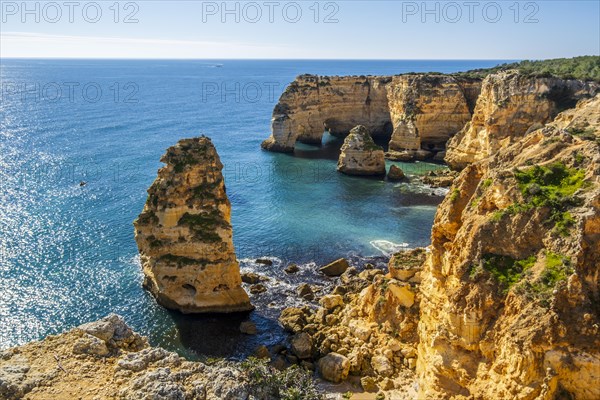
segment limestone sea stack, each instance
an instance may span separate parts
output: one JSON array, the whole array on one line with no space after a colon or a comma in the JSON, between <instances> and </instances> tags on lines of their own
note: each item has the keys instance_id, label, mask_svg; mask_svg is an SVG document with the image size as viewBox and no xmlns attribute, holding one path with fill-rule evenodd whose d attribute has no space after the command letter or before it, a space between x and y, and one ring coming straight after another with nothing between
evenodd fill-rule
<instances>
[{"instance_id":1,"label":"limestone sea stack","mask_svg":"<svg viewBox=\"0 0 600 400\"><path fill-rule=\"evenodd\" d=\"M338 161L337 170L348 175L384 175L386 171L383 148L375 144L368 130L363 125L358 125L352 129L344 141Z\"/></svg>"},{"instance_id":2,"label":"limestone sea stack","mask_svg":"<svg viewBox=\"0 0 600 400\"><path fill-rule=\"evenodd\" d=\"M203 137L181 140L174 146L170 147L161 159L166 165L159 170L157 178L148 190L148 197L142 212L134 222L135 236L139 251L144 275L144 285L156 298L160 305L186 313L221 312L239 312L253 309L248 296L241 286L241 279L233 245L230 221L231 206L226 195L221 162L214 146L208 137Z\"/></svg>"}]
</instances>

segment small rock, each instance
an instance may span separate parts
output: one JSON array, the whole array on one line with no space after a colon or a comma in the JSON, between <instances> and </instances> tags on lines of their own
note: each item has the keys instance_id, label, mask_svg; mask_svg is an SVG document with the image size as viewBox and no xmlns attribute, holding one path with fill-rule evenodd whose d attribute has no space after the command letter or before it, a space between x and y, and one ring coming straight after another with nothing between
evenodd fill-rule
<instances>
[{"instance_id":1,"label":"small rock","mask_svg":"<svg viewBox=\"0 0 600 400\"><path fill-rule=\"evenodd\" d=\"M249 284L255 284L260 283L261 279L260 275L257 274L252 272L246 272L241 274L241 278L242 282Z\"/></svg>"},{"instance_id":2,"label":"small rock","mask_svg":"<svg viewBox=\"0 0 600 400\"><path fill-rule=\"evenodd\" d=\"M310 371L314 371L315 369L315 367L313 363L305 360L302 360L300 364L303 368Z\"/></svg>"},{"instance_id":3,"label":"small rock","mask_svg":"<svg viewBox=\"0 0 600 400\"><path fill-rule=\"evenodd\" d=\"M332 382L337 383L341 382L347 378L350 370L350 363L349 359L342 355L333 352L318 360L318 366L321 376L325 379Z\"/></svg>"},{"instance_id":4,"label":"small rock","mask_svg":"<svg viewBox=\"0 0 600 400\"><path fill-rule=\"evenodd\" d=\"M281 355L277 355L270 364L276 369L281 371L287 368L287 363L285 357Z\"/></svg>"},{"instance_id":5,"label":"small rock","mask_svg":"<svg viewBox=\"0 0 600 400\"><path fill-rule=\"evenodd\" d=\"M273 265L273 261L269 259L260 258L255 260L255 263L260 264L266 265L270 266Z\"/></svg>"},{"instance_id":6,"label":"small rock","mask_svg":"<svg viewBox=\"0 0 600 400\"><path fill-rule=\"evenodd\" d=\"M332 292L332 294L337 295L343 295L347 293L347 289L343 286L336 286Z\"/></svg>"},{"instance_id":7,"label":"small rock","mask_svg":"<svg viewBox=\"0 0 600 400\"><path fill-rule=\"evenodd\" d=\"M311 357L313 348L313 344L311 336L305 332L297 334L291 338L291 349L294 354L300 359L307 359Z\"/></svg>"},{"instance_id":8,"label":"small rock","mask_svg":"<svg viewBox=\"0 0 600 400\"><path fill-rule=\"evenodd\" d=\"M415 300L415 295L411 288L409 284L400 285L398 284L394 284L390 283L388 286L388 290L393 294L402 306L409 308L414 304Z\"/></svg>"},{"instance_id":9,"label":"small rock","mask_svg":"<svg viewBox=\"0 0 600 400\"><path fill-rule=\"evenodd\" d=\"M270 358L270 353L267 347L263 345L258 346L254 352L254 355L258 358Z\"/></svg>"},{"instance_id":10,"label":"small rock","mask_svg":"<svg viewBox=\"0 0 600 400\"><path fill-rule=\"evenodd\" d=\"M384 274L382 270L376 269L371 269L369 270L365 270L361 272L360 271L359 278L360 278L370 282L371 281L373 280L375 276Z\"/></svg>"},{"instance_id":11,"label":"small rock","mask_svg":"<svg viewBox=\"0 0 600 400\"><path fill-rule=\"evenodd\" d=\"M105 342L97 337L91 335L86 333L84 336L76 341L73 347L73 353L78 354L87 354L101 356L105 356L109 354L109 350Z\"/></svg>"},{"instance_id":12,"label":"small rock","mask_svg":"<svg viewBox=\"0 0 600 400\"><path fill-rule=\"evenodd\" d=\"M253 335L257 334L257 329L256 324L250 321L245 321L240 324L240 332L245 333L243 334Z\"/></svg>"},{"instance_id":13,"label":"small rock","mask_svg":"<svg viewBox=\"0 0 600 400\"><path fill-rule=\"evenodd\" d=\"M404 174L403 170L395 165L391 165L390 169L389 169L387 177L388 177L388 180L393 181L399 181L405 178L405 174Z\"/></svg>"},{"instance_id":14,"label":"small rock","mask_svg":"<svg viewBox=\"0 0 600 400\"><path fill-rule=\"evenodd\" d=\"M299 271L299 267L294 263L290 264L283 270L286 272L286 273L291 274L295 273Z\"/></svg>"},{"instance_id":15,"label":"small rock","mask_svg":"<svg viewBox=\"0 0 600 400\"><path fill-rule=\"evenodd\" d=\"M344 304L342 296L338 295L325 295L327 296L323 296L319 302L325 309L330 310L336 307L341 306Z\"/></svg>"},{"instance_id":16,"label":"small rock","mask_svg":"<svg viewBox=\"0 0 600 400\"><path fill-rule=\"evenodd\" d=\"M387 391L394 389L395 386L393 380L389 378L384 378L380 385L382 390L386 390Z\"/></svg>"},{"instance_id":17,"label":"small rock","mask_svg":"<svg viewBox=\"0 0 600 400\"><path fill-rule=\"evenodd\" d=\"M292 307L290 307L283 310L278 320L281 325L288 331L296 333L302 331L307 322L306 318L308 313L305 313L304 309Z\"/></svg>"},{"instance_id":18,"label":"small rock","mask_svg":"<svg viewBox=\"0 0 600 400\"><path fill-rule=\"evenodd\" d=\"M267 291L267 288L262 284L255 284L250 287L250 293L255 294L263 293L263 292Z\"/></svg>"},{"instance_id":19,"label":"small rock","mask_svg":"<svg viewBox=\"0 0 600 400\"><path fill-rule=\"evenodd\" d=\"M304 283L300 285L299 285L297 289L297 294L302 298L309 301L314 299L314 294L309 284Z\"/></svg>"},{"instance_id":20,"label":"small rock","mask_svg":"<svg viewBox=\"0 0 600 400\"><path fill-rule=\"evenodd\" d=\"M415 369L416 367L417 359L415 358L409 358L407 362L408 362L408 367L411 369Z\"/></svg>"},{"instance_id":21,"label":"small rock","mask_svg":"<svg viewBox=\"0 0 600 400\"><path fill-rule=\"evenodd\" d=\"M379 389L374 378L370 376L365 376L360 379L360 381L361 385L364 391L367 392L377 392Z\"/></svg>"},{"instance_id":22,"label":"small rock","mask_svg":"<svg viewBox=\"0 0 600 400\"><path fill-rule=\"evenodd\" d=\"M349 267L347 260L343 258L339 258L341 259L336 260L329 264L320 268L319 271L328 276L339 276L345 272Z\"/></svg>"},{"instance_id":23,"label":"small rock","mask_svg":"<svg viewBox=\"0 0 600 400\"><path fill-rule=\"evenodd\" d=\"M371 365L374 370L381 376L388 377L393 374L393 367L390 362L385 356L380 355L378 356L374 356L371 360Z\"/></svg>"}]
</instances>

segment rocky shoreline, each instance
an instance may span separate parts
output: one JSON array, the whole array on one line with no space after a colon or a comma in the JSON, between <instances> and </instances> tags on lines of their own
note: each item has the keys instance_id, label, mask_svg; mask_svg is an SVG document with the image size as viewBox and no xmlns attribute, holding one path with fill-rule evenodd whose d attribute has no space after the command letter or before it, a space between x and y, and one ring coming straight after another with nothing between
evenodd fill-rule
<instances>
[{"instance_id":1,"label":"rocky shoreline","mask_svg":"<svg viewBox=\"0 0 600 400\"><path fill-rule=\"evenodd\" d=\"M339 136L362 124L349 139L339 168L360 166L379 174L383 149L373 147L367 130L377 136L391 130L394 151L423 157L446 151L437 145L449 139L445 158L456 171L435 172L422 178L426 185L449 188L432 227L432 244L427 248L396 252L387 263L362 264L342 259L311 270L320 280L289 283L276 297L269 297L269 275L239 268L232 245L228 203L215 150L203 139L192 139L170 149L135 230L149 289L163 304L182 311L204 311L206 296L219 299L208 310L234 311L239 303L247 310L251 302L267 308L289 334L285 339L257 347L248 362L193 363L165 350L150 347L145 339L132 331L120 317L112 315L69 332L0 352L0 395L9 398L39 398L292 399L345 398L337 389L359 392L362 399L484 399L507 398L523 400L563 398L593 400L600 398L600 281L600 99L598 83L527 75L507 70L478 80L434 75L390 77L329 77L301 76L287 88L274 112L272 136L263 146L274 151L291 151L296 140L317 143L324 127ZM301 266L277 264L272 273L306 277ZM432 115L453 115L452 139ZM242 321L239 333L252 336L260 333L255 323ZM190 227L184 215L215 217ZM317 375L331 383L322 394L312 379ZM273 260L264 257L253 262L273 269ZM360 165L357 153L374 162ZM211 157L190 158L185 151L206 155ZM250 296L227 296L230 290L245 294ZM389 120L390 104L394 104L394 117Z\"/></svg>"}]
</instances>

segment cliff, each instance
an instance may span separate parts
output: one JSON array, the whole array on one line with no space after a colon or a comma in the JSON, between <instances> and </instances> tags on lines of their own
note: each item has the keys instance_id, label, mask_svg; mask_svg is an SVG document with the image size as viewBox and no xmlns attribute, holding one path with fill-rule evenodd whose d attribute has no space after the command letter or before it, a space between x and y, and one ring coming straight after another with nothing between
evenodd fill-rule
<instances>
[{"instance_id":1,"label":"cliff","mask_svg":"<svg viewBox=\"0 0 600 400\"><path fill-rule=\"evenodd\" d=\"M410 74L395 76L356 76L334 77L310 75L300 75L285 90L274 109L271 124L271 136L261 144L264 149L282 152L292 152L296 142L319 144L325 131L338 136L346 136L355 125L363 125L376 137L391 138L390 150L442 150L448 138L462 128L465 123L470 120L475 100L479 92L481 80L477 78L466 78L437 74Z\"/></svg>"},{"instance_id":2,"label":"cliff","mask_svg":"<svg viewBox=\"0 0 600 400\"><path fill-rule=\"evenodd\" d=\"M447 139L462 128L471 118L472 109L468 106L474 103L478 93L480 81L475 79L471 80L438 74L413 74L407 75L394 76L388 87L388 103L393 127L393 131L389 146L389 150L418 150L422 148L429 150L444 150Z\"/></svg>"},{"instance_id":3,"label":"cliff","mask_svg":"<svg viewBox=\"0 0 600 400\"><path fill-rule=\"evenodd\" d=\"M547 120L557 108L557 102L547 97L556 82L545 79L534 81L510 73L487 78L475 111L477 124L485 127L481 141L484 153L500 147L497 153L467 166L458 177L437 212L432 232L432 243L423 272L417 372L421 389L420 398L591 399L600 398L600 282L600 96L580 102L577 107L559 114L554 121L520 138L532 122L531 115L537 115L537 121ZM495 104L491 99L503 99L508 93L509 99L506 105ZM493 134L511 140L486 142ZM529 88L522 96L514 94L523 87ZM500 78L510 84L498 86Z\"/></svg>"},{"instance_id":4,"label":"cliff","mask_svg":"<svg viewBox=\"0 0 600 400\"><path fill-rule=\"evenodd\" d=\"M560 111L574 106L578 100L591 96L598 91L599 84L575 80L568 80L551 77L536 77L525 75L515 70L489 74L483 81L481 93L478 97L472 118L467 124L456 129L457 134L448 142L448 148L445 160L452 168L460 169L471 163L485 158L523 137L528 131L536 129L553 118Z\"/></svg>"},{"instance_id":5,"label":"cliff","mask_svg":"<svg viewBox=\"0 0 600 400\"><path fill-rule=\"evenodd\" d=\"M210 138L181 139L175 146L169 148L161 159L166 165L159 170L157 178L148 190L148 197L143 210L134 223L136 240L144 275L144 285L156 298L161 305L187 313L210 312L229 312L244 311L252 309L248 296L241 286L241 279L233 245L230 221L231 207L225 191L221 162Z\"/></svg>"},{"instance_id":6,"label":"cliff","mask_svg":"<svg viewBox=\"0 0 600 400\"><path fill-rule=\"evenodd\" d=\"M351 175L385 175L386 169L383 148L375 144L368 131L364 126L360 125L351 130L349 135L345 138L338 161L337 170L343 173Z\"/></svg>"},{"instance_id":7,"label":"cliff","mask_svg":"<svg viewBox=\"0 0 600 400\"><path fill-rule=\"evenodd\" d=\"M300 75L285 90L274 109L271 124L272 132L270 137L262 143L262 147L270 151L292 152L297 140L304 143L320 143L325 129L334 135L345 136L354 127L360 124L364 126L375 136L383 134L391 129L387 101L387 94L385 86L389 81L390 77L341 76Z\"/></svg>"}]
</instances>

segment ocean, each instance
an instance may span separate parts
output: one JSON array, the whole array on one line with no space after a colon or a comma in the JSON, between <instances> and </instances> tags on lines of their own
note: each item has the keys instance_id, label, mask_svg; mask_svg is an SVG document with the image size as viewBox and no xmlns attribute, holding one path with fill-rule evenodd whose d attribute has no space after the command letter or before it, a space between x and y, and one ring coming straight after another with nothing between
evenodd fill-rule
<instances>
[{"instance_id":1,"label":"ocean","mask_svg":"<svg viewBox=\"0 0 600 400\"><path fill-rule=\"evenodd\" d=\"M41 60L4 59L0 60L0 350L63 331L113 312L121 314L134 329L149 337L151 343L191 356L237 357L248 353L259 343L275 343L283 337L276 323L276 310L293 303L294 285L303 280L331 285L315 274L316 267L343 255L358 263L369 259L384 265L385 256L398 249L428 245L435 211L444 194L415 183L404 184L342 175L334 171L341 140L327 135L321 147L298 144L295 156L261 151L260 142L269 136L271 112L285 86L299 74L346 75L388 75L409 72L451 72L493 66L503 61L206 60ZM141 287L142 276L131 224L141 210L165 150L180 139L204 134L212 139L224 165L225 182L232 209L235 248L243 270L269 275L270 294L252 300L259 306L253 314L230 316L186 316L163 309ZM412 176L443 167L426 163L395 163ZM239 334L239 322L247 318L258 323L260 334L251 338ZM288 276L281 270L292 261L302 266L298 276ZM257 257L273 258L271 268L252 262Z\"/></svg>"}]
</instances>

